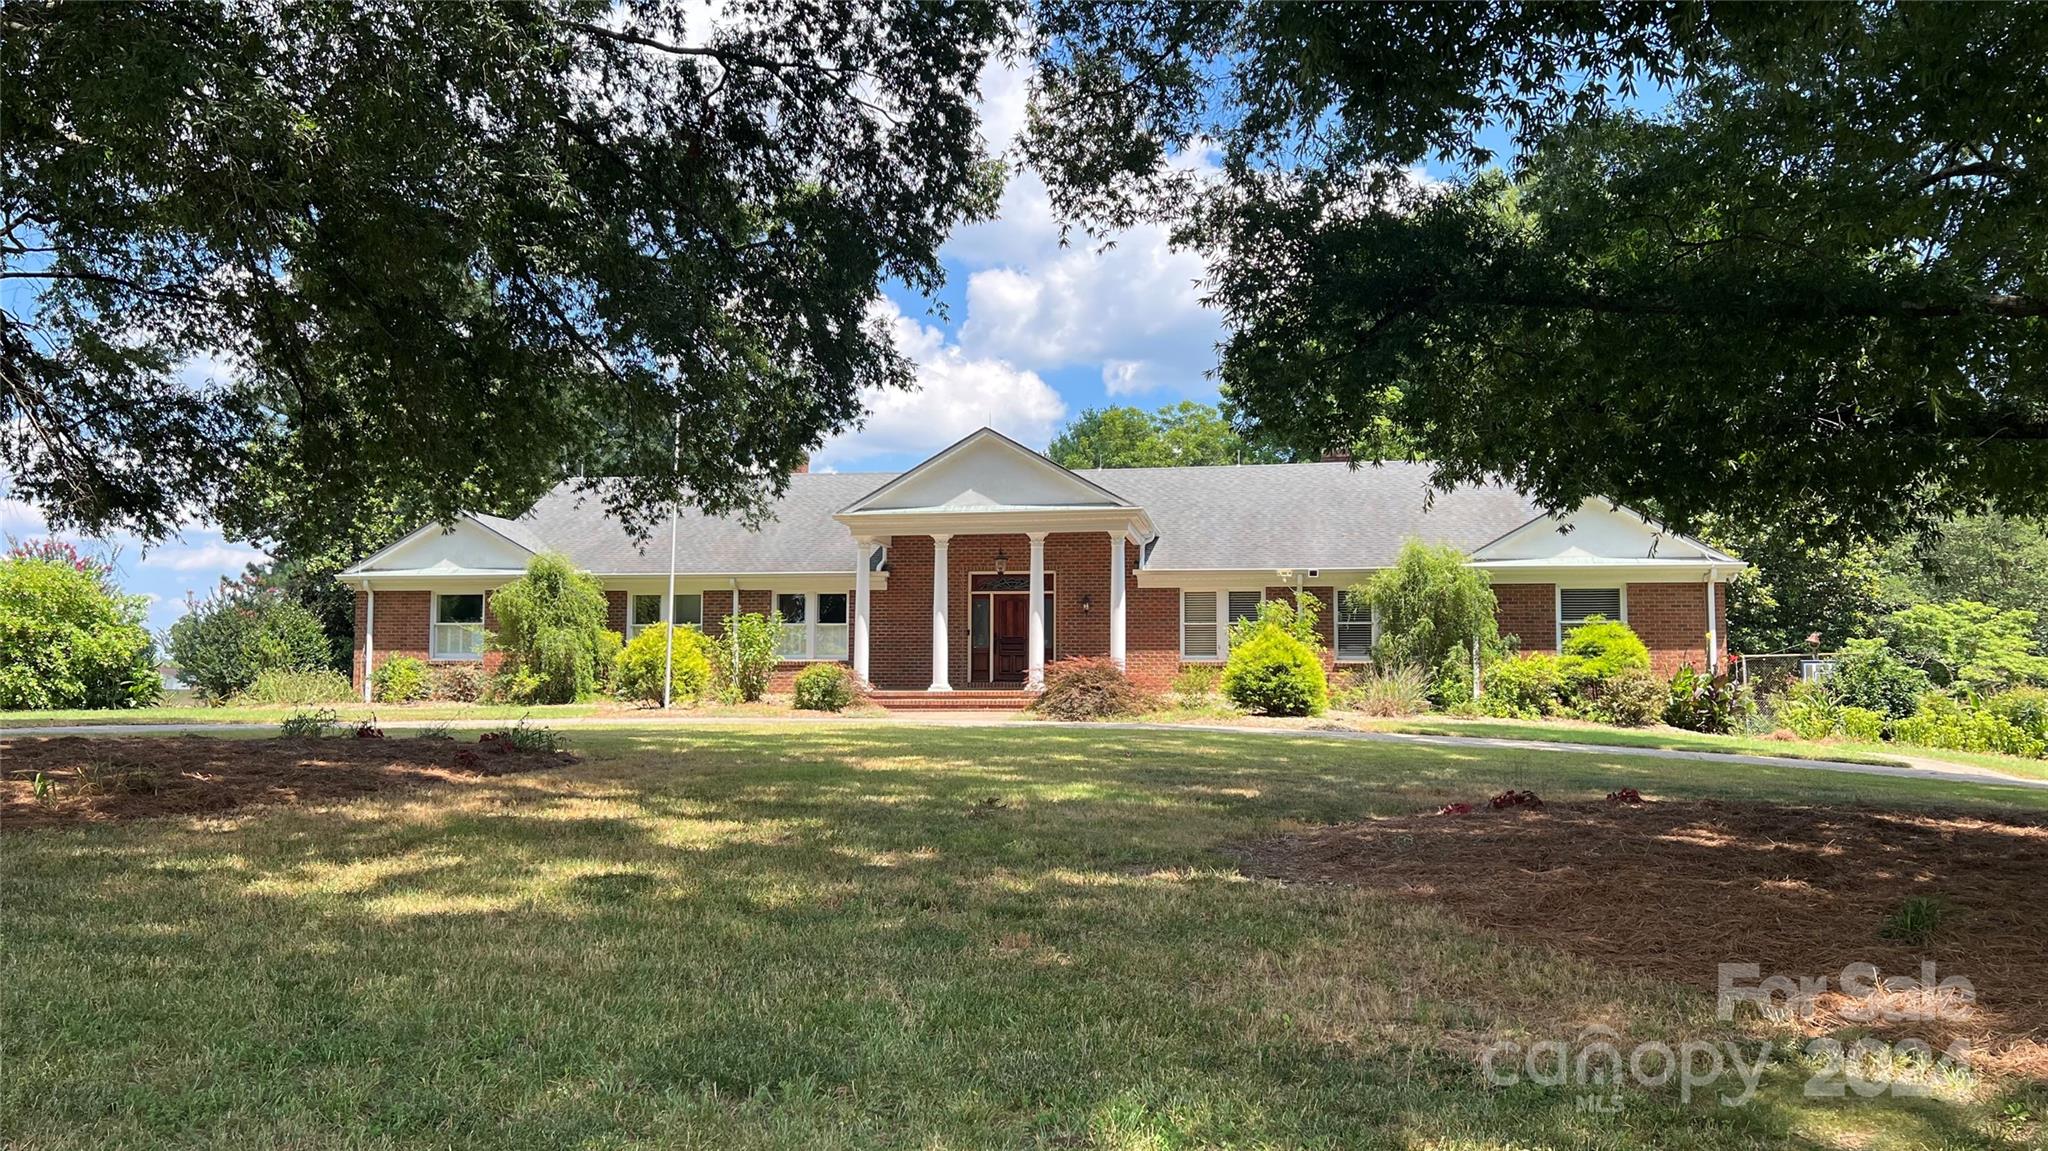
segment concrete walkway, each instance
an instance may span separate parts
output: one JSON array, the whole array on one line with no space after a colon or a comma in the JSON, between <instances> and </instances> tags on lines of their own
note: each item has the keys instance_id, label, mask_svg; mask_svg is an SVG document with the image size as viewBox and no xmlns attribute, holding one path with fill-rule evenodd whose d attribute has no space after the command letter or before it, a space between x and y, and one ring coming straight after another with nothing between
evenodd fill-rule
<instances>
[{"instance_id":1,"label":"concrete walkway","mask_svg":"<svg viewBox=\"0 0 2048 1151\"><path fill-rule=\"evenodd\" d=\"M565 717L537 721L554 728L677 728L719 726L909 725L971 727L1038 727L1157 732L1196 732L1285 738L1303 738L1455 748L1463 747L1752 765L2048 791L2048 781L2011 776L1990 769L1897 753L1898 766L1748 754L1472 736L1327 729L1301 729L1229 724L1160 724L1113 722L1076 723L1023 719L1015 712L932 712L859 717L735 716L670 718L604 717ZM160 724L112 724L0 729L0 737L159 735L166 734L232 734L275 730L278 725L263 723L168 723ZM394 731L436 726L465 730L497 729L514 722L503 719L456 719L389 723Z\"/></svg>"}]
</instances>

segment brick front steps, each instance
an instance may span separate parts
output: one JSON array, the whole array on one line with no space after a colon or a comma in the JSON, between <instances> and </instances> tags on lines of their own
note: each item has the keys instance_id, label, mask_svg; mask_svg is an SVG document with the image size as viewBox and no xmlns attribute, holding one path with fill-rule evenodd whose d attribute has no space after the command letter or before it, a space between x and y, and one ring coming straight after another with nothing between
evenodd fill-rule
<instances>
[{"instance_id":1,"label":"brick front steps","mask_svg":"<svg viewBox=\"0 0 2048 1151\"><path fill-rule=\"evenodd\" d=\"M936 693L924 691L880 690L871 693L872 701L885 709L909 711L960 711L1025 710L1036 696L1019 688L967 689Z\"/></svg>"}]
</instances>

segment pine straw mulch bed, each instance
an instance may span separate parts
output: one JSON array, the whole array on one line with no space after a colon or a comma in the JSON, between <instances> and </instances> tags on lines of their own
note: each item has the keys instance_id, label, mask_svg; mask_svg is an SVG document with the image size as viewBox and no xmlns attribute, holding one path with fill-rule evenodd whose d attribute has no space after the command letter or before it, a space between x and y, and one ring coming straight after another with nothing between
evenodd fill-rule
<instances>
[{"instance_id":1,"label":"pine straw mulch bed","mask_svg":"<svg viewBox=\"0 0 2048 1151\"><path fill-rule=\"evenodd\" d=\"M1763 975L1828 976L1829 988L1804 1026L1817 1035L1853 1025L1846 1011L1862 1005L1832 990L1848 963L1873 963L1884 976L1920 976L1922 960L1935 962L1938 977L1966 976L1977 1001L1942 1020L1869 1026L1889 1038L1922 1037L1941 1051L1954 1039L1966 1040L1979 1067L2034 1078L2048 1078L2048 821L1868 809L1688 801L1544 806L1376 819L1273 838L1239 849L1246 873L1296 882L1364 885L1442 905L1472 924L1546 944L1597 962L1715 992L1718 963L1757 963ZM1938 897L1947 911L1927 944L1911 945L1881 935L1888 917L1910 896Z\"/></svg>"},{"instance_id":2,"label":"pine straw mulch bed","mask_svg":"<svg viewBox=\"0 0 2048 1151\"><path fill-rule=\"evenodd\" d=\"M324 738L223 739L202 736L9 738L0 741L0 831L153 817L213 815L256 804L309 804L434 784L455 783L576 763L576 756L561 752L503 750L445 739L350 738L347 734ZM40 772L48 783L44 797L38 800L34 780Z\"/></svg>"}]
</instances>

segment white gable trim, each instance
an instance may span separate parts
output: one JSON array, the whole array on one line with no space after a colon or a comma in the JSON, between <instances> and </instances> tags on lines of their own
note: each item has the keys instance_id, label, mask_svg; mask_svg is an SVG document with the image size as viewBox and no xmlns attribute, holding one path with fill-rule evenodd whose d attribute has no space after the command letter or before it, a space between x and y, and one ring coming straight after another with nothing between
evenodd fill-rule
<instances>
[{"instance_id":1,"label":"white gable trim","mask_svg":"<svg viewBox=\"0 0 2048 1151\"><path fill-rule=\"evenodd\" d=\"M1574 567L1591 564L1712 567L1740 571L1747 564L1692 537L1673 532L1631 508L1603 501L1588 500L1566 516L1543 513L1471 551L1469 559L1474 567L1538 566ZM1570 534L1558 531L1560 524L1571 523L1574 532L1605 525L1640 533L1644 548L1635 554L1620 554L1620 548L1591 554L1569 546ZM1668 545L1671 551L1688 554L1659 554ZM1537 543L1546 532L1554 539Z\"/></svg>"},{"instance_id":2,"label":"white gable trim","mask_svg":"<svg viewBox=\"0 0 2048 1151\"><path fill-rule=\"evenodd\" d=\"M379 567L383 562L413 549L425 541L458 536L472 530L484 533L503 548L513 549L511 553L504 553L504 558L531 557L536 554L532 548L508 536L474 515L462 513L450 524L428 523L341 572L336 579L349 581L398 575L493 575L508 571L516 573L523 570L524 558L517 567L478 566L445 558L436 563L401 567Z\"/></svg>"},{"instance_id":3,"label":"white gable trim","mask_svg":"<svg viewBox=\"0 0 2048 1151\"><path fill-rule=\"evenodd\" d=\"M1136 507L1121 496L988 427L983 427L951 445L909 470L897 476L843 508L839 515L857 514L870 511L900 512L913 509L874 507L876 503L893 492L944 467L948 462L983 444L1001 445L1061 481L1078 487L1101 498L1086 503L1054 505L1060 508L1107 507L1130 509Z\"/></svg>"}]
</instances>

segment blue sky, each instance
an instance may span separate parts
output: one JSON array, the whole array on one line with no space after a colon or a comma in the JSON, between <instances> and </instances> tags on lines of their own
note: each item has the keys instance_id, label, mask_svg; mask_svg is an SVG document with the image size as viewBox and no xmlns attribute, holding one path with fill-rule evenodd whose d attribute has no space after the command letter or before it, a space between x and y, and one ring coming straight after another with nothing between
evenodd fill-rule
<instances>
[{"instance_id":1,"label":"blue sky","mask_svg":"<svg viewBox=\"0 0 2048 1151\"><path fill-rule=\"evenodd\" d=\"M1196 254L1170 250L1163 228L1143 227L1120 236L1107 252L1082 237L1062 248L1059 224L1037 177L1025 172L1011 179L996 220L963 229L945 247L944 315L930 301L898 287L876 303L877 314L891 324L898 347L918 364L918 391L869 395L870 416L864 429L829 442L813 461L814 468L844 471L901 470L986 423L1032 446L1043 446L1066 421L1086 409L1112 403L1154 407L1187 399L1214 402L1217 388L1207 375L1223 332L1216 315L1200 305L1202 265ZM152 549L131 538L81 542L114 556L123 587L149 598L151 627L165 629L182 611L187 595L201 595L263 555L199 523ZM992 63L983 81L984 133L998 149L1012 139L1024 120L1024 74ZM0 533L23 539L47 533L35 508L0 491ZM1507 144L1496 131L1486 139L1504 156Z\"/></svg>"}]
</instances>

